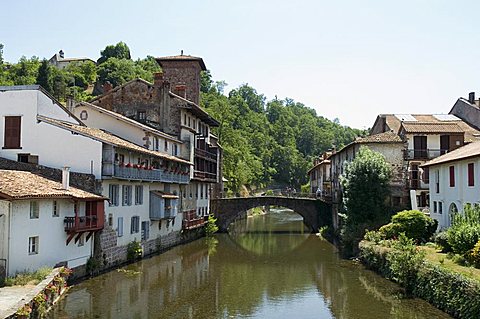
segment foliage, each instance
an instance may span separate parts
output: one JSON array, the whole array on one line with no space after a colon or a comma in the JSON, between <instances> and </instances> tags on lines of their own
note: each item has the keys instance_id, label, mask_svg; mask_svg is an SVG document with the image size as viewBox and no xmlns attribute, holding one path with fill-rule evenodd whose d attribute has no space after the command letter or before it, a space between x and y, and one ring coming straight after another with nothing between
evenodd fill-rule
<instances>
[{"instance_id":1,"label":"foliage","mask_svg":"<svg viewBox=\"0 0 480 319\"><path fill-rule=\"evenodd\" d=\"M311 193L310 186L310 181L306 184L301 186L301 193L307 194Z\"/></svg>"},{"instance_id":2,"label":"foliage","mask_svg":"<svg viewBox=\"0 0 480 319\"><path fill-rule=\"evenodd\" d=\"M218 244L219 240L214 237L210 236L206 236L205 241L207 246L208 254L210 257L214 255L215 255L216 251L217 251L216 248Z\"/></svg>"},{"instance_id":3,"label":"foliage","mask_svg":"<svg viewBox=\"0 0 480 319\"><path fill-rule=\"evenodd\" d=\"M273 196L274 195L274 191L270 189L266 191L265 194L267 196Z\"/></svg>"},{"instance_id":4,"label":"foliage","mask_svg":"<svg viewBox=\"0 0 480 319\"><path fill-rule=\"evenodd\" d=\"M32 309L29 304L25 304L24 306L18 309L15 313L16 317L22 318L23 317L27 318L31 316L30 315L32 311Z\"/></svg>"},{"instance_id":5,"label":"foliage","mask_svg":"<svg viewBox=\"0 0 480 319\"><path fill-rule=\"evenodd\" d=\"M380 232L385 238L390 239L398 237L403 232L408 238L421 242L425 242L433 235L437 228L438 222L427 216L423 213L417 210L404 210L406 211L399 212L393 216L390 223L383 226L379 229Z\"/></svg>"},{"instance_id":6,"label":"foliage","mask_svg":"<svg viewBox=\"0 0 480 319\"><path fill-rule=\"evenodd\" d=\"M105 49L100 52L101 57L97 60L97 64L101 64L107 61L108 59L113 58L122 59L126 59L130 60L131 59L130 50L126 43L122 42L120 42L115 45L109 45L105 47Z\"/></svg>"},{"instance_id":7,"label":"foliage","mask_svg":"<svg viewBox=\"0 0 480 319\"><path fill-rule=\"evenodd\" d=\"M382 154L373 151L365 147L361 147L354 160L347 165L344 176L341 177L341 182L344 192L344 202L346 209L346 219L342 228L341 234L342 246L344 255L354 255L358 250L357 244L363 237L366 229L374 229L383 224L388 220L388 216L385 201L390 192L389 183L392 172L391 166L386 161Z\"/></svg>"},{"instance_id":8,"label":"foliage","mask_svg":"<svg viewBox=\"0 0 480 319\"><path fill-rule=\"evenodd\" d=\"M26 271L24 272L18 273L13 277L6 278L5 283L6 286L24 285L31 284L35 285L42 281L43 280L51 273L52 269L52 268L47 267L43 267L34 272L30 272Z\"/></svg>"},{"instance_id":9,"label":"foliage","mask_svg":"<svg viewBox=\"0 0 480 319\"><path fill-rule=\"evenodd\" d=\"M452 252L463 255L473 248L480 239L480 207L477 205L474 206L470 205L465 205L463 214L461 213L455 213L452 217L452 226L447 231L448 243L452 248Z\"/></svg>"},{"instance_id":10,"label":"foliage","mask_svg":"<svg viewBox=\"0 0 480 319\"><path fill-rule=\"evenodd\" d=\"M92 275L96 273L100 268L101 267L101 263L99 259L96 257L91 257L87 260L86 267L86 273Z\"/></svg>"},{"instance_id":11,"label":"foliage","mask_svg":"<svg viewBox=\"0 0 480 319\"><path fill-rule=\"evenodd\" d=\"M46 315L47 311L47 296L42 292L38 294L33 298L33 310L34 316L38 318L42 318Z\"/></svg>"},{"instance_id":12,"label":"foliage","mask_svg":"<svg viewBox=\"0 0 480 319\"><path fill-rule=\"evenodd\" d=\"M51 69L52 67L49 62L45 59L43 59L39 68L37 77L36 79L36 83L40 85L45 89L50 92L54 91L53 90L53 80L51 76Z\"/></svg>"},{"instance_id":13,"label":"foliage","mask_svg":"<svg viewBox=\"0 0 480 319\"><path fill-rule=\"evenodd\" d=\"M425 257L425 253L419 250L417 246L414 244L414 240L407 237L404 233L400 233L397 241L395 241L394 248L392 251L387 254L387 260L390 265L390 271L393 279L405 288L407 294L411 294L413 291L417 277L417 273L423 262Z\"/></svg>"},{"instance_id":14,"label":"foliage","mask_svg":"<svg viewBox=\"0 0 480 319\"><path fill-rule=\"evenodd\" d=\"M377 231L366 231L365 235L364 236L364 240L375 243L375 244L379 244L385 237L381 232Z\"/></svg>"},{"instance_id":15,"label":"foliage","mask_svg":"<svg viewBox=\"0 0 480 319\"><path fill-rule=\"evenodd\" d=\"M469 251L466 256L470 264L474 265L476 268L480 268L480 239L475 245L472 250Z\"/></svg>"},{"instance_id":16,"label":"foliage","mask_svg":"<svg viewBox=\"0 0 480 319\"><path fill-rule=\"evenodd\" d=\"M134 240L127 245L127 260L130 261L134 261L139 259L142 257L143 251L141 245L141 243L135 240Z\"/></svg>"},{"instance_id":17,"label":"foliage","mask_svg":"<svg viewBox=\"0 0 480 319\"><path fill-rule=\"evenodd\" d=\"M207 236L211 236L218 231L219 228L218 227L216 224L217 219L211 214L208 217L207 223L205 225L205 231Z\"/></svg>"},{"instance_id":18,"label":"foliage","mask_svg":"<svg viewBox=\"0 0 480 319\"><path fill-rule=\"evenodd\" d=\"M437 245L441 247L443 253L447 253L452 251L452 247L448 244L448 235L446 231L441 231L434 236L434 240Z\"/></svg>"}]
</instances>

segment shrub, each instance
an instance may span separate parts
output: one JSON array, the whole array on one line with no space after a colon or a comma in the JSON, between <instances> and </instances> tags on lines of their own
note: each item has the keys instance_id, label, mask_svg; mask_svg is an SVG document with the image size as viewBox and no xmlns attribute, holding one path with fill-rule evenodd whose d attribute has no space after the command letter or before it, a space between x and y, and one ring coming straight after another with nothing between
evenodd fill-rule
<instances>
[{"instance_id":1,"label":"shrub","mask_svg":"<svg viewBox=\"0 0 480 319\"><path fill-rule=\"evenodd\" d=\"M452 248L448 242L448 239L447 232L443 231L435 235L434 240L436 244L442 248L442 252L445 253L451 252L452 250Z\"/></svg>"},{"instance_id":2,"label":"shrub","mask_svg":"<svg viewBox=\"0 0 480 319\"><path fill-rule=\"evenodd\" d=\"M414 240L407 237L404 233L400 233L398 240L394 245L394 249L387 254L387 261L389 262L390 272L392 274L392 278L405 288L407 294L411 294L413 292L417 278L417 274L425 258L425 252L419 250L417 246L414 244Z\"/></svg>"},{"instance_id":3,"label":"shrub","mask_svg":"<svg viewBox=\"0 0 480 319\"><path fill-rule=\"evenodd\" d=\"M476 267L479 268L480 268L480 241L478 241L475 245L473 249L467 253L467 260Z\"/></svg>"},{"instance_id":4,"label":"shrub","mask_svg":"<svg viewBox=\"0 0 480 319\"><path fill-rule=\"evenodd\" d=\"M135 240L131 242L130 242L127 247L127 260L132 261L136 260L141 258L142 256L143 251L140 243Z\"/></svg>"},{"instance_id":5,"label":"shrub","mask_svg":"<svg viewBox=\"0 0 480 319\"><path fill-rule=\"evenodd\" d=\"M452 248L453 252L462 255L471 250L480 239L480 208L477 206L472 206L467 204L464 208L464 213L457 213L452 216L452 226L447 231L447 237L448 243Z\"/></svg>"},{"instance_id":6,"label":"shrub","mask_svg":"<svg viewBox=\"0 0 480 319\"><path fill-rule=\"evenodd\" d=\"M364 240L365 240L378 244L385 238L381 232L379 231L366 231L365 235L364 236Z\"/></svg>"},{"instance_id":7,"label":"shrub","mask_svg":"<svg viewBox=\"0 0 480 319\"><path fill-rule=\"evenodd\" d=\"M391 218L392 222L380 228L380 232L388 239L398 237L400 233L404 233L406 237L421 242L426 242L433 235L437 228L438 222L434 220L418 210L406 210L396 214Z\"/></svg>"},{"instance_id":8,"label":"shrub","mask_svg":"<svg viewBox=\"0 0 480 319\"><path fill-rule=\"evenodd\" d=\"M216 224L217 219L212 215L209 215L208 218L207 222L205 226L205 231L207 236L210 236L217 232L219 228L218 227Z\"/></svg>"}]
</instances>

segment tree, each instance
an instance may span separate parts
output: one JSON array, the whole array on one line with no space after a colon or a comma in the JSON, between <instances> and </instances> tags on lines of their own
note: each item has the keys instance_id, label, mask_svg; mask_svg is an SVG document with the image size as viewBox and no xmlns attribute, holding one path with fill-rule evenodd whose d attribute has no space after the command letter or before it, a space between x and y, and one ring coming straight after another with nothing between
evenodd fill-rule
<instances>
[{"instance_id":1,"label":"tree","mask_svg":"<svg viewBox=\"0 0 480 319\"><path fill-rule=\"evenodd\" d=\"M3 52L4 46L1 42L0 44L0 66L2 66L4 62L3 57Z\"/></svg>"},{"instance_id":2,"label":"tree","mask_svg":"<svg viewBox=\"0 0 480 319\"><path fill-rule=\"evenodd\" d=\"M343 189L343 200L346 210L346 219L342 233L342 241L345 255L350 255L356 253L358 243L364 236L365 229L369 229L376 228L385 223L390 218L385 203L386 199L390 193L389 182L392 175L392 168L386 161L383 155L366 147L362 146L353 161L348 164L345 171L345 175L341 177L341 182Z\"/></svg>"},{"instance_id":3,"label":"tree","mask_svg":"<svg viewBox=\"0 0 480 319\"><path fill-rule=\"evenodd\" d=\"M53 81L51 67L50 63L45 59L43 59L39 68L38 73L36 80L36 83L43 87L46 90L51 93L53 93Z\"/></svg>"},{"instance_id":4,"label":"tree","mask_svg":"<svg viewBox=\"0 0 480 319\"><path fill-rule=\"evenodd\" d=\"M130 60L131 59L130 50L126 43L122 42L120 42L115 45L108 45L105 49L101 51L101 57L97 60L97 64L101 64L107 61L109 58L126 59Z\"/></svg>"}]
</instances>

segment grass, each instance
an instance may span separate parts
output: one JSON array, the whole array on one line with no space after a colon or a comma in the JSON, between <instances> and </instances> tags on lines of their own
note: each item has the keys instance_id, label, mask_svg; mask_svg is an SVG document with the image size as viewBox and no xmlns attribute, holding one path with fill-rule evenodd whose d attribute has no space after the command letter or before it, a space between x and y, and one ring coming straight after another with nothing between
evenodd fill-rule
<instances>
[{"instance_id":1,"label":"grass","mask_svg":"<svg viewBox=\"0 0 480 319\"><path fill-rule=\"evenodd\" d=\"M435 247L429 246L421 246L421 248L426 254L426 261L449 270L463 275L469 278L476 280L480 282L480 269L472 267L468 267L457 264L454 260L448 258L447 254L443 253Z\"/></svg>"},{"instance_id":2,"label":"grass","mask_svg":"<svg viewBox=\"0 0 480 319\"><path fill-rule=\"evenodd\" d=\"M54 268L43 267L34 272L30 272L24 271L26 272L17 273L15 277L9 277L5 279L5 286L17 286L32 285L36 285L47 277L51 272Z\"/></svg>"}]
</instances>

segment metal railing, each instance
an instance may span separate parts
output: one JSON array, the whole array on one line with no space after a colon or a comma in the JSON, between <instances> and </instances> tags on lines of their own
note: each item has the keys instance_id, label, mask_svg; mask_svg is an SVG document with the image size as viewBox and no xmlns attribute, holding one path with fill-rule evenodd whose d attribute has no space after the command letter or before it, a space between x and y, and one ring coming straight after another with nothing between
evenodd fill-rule
<instances>
[{"instance_id":1,"label":"metal railing","mask_svg":"<svg viewBox=\"0 0 480 319\"><path fill-rule=\"evenodd\" d=\"M120 178L135 180L154 181L159 181L169 183L188 184L190 179L189 173L181 172L174 172L164 169L149 169L137 168L121 166L117 164L114 164L114 176Z\"/></svg>"},{"instance_id":2,"label":"metal railing","mask_svg":"<svg viewBox=\"0 0 480 319\"><path fill-rule=\"evenodd\" d=\"M449 150L441 149L408 149L404 151L404 155L405 159L432 159L444 154Z\"/></svg>"}]
</instances>

